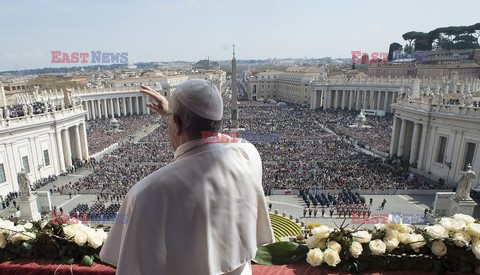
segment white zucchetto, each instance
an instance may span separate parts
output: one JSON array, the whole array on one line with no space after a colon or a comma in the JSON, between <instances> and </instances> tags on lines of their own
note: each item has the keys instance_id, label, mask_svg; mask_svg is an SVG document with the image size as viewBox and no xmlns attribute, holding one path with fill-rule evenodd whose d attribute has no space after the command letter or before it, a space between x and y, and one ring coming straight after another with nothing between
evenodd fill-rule
<instances>
[{"instance_id":1,"label":"white zucchetto","mask_svg":"<svg viewBox=\"0 0 480 275\"><path fill-rule=\"evenodd\" d=\"M174 92L174 96L189 110L201 117L215 121L221 120L223 115L223 101L220 93L216 86L209 81L201 79L190 79L178 86Z\"/></svg>"}]
</instances>

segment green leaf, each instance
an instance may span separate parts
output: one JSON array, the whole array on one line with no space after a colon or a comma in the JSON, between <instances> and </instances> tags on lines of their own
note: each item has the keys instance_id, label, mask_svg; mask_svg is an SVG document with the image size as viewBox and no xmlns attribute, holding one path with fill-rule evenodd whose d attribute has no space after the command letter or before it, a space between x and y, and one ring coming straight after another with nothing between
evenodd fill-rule
<instances>
[{"instance_id":1,"label":"green leaf","mask_svg":"<svg viewBox=\"0 0 480 275\"><path fill-rule=\"evenodd\" d=\"M82 260L81 263L81 265L88 266L92 266L93 264L93 257L88 255L85 255Z\"/></svg>"},{"instance_id":2,"label":"green leaf","mask_svg":"<svg viewBox=\"0 0 480 275\"><path fill-rule=\"evenodd\" d=\"M22 248L28 251L31 251L33 246L32 245L32 244L25 242L23 242L21 246Z\"/></svg>"},{"instance_id":3,"label":"green leaf","mask_svg":"<svg viewBox=\"0 0 480 275\"><path fill-rule=\"evenodd\" d=\"M295 243L289 242L277 242L275 243L269 244L258 248L255 257L253 261L259 264L266 265L279 265L292 263L296 262L305 257L309 250L307 246Z\"/></svg>"},{"instance_id":4,"label":"green leaf","mask_svg":"<svg viewBox=\"0 0 480 275\"><path fill-rule=\"evenodd\" d=\"M74 258L72 258L64 257L63 260L65 264L74 264L75 261Z\"/></svg>"}]
</instances>

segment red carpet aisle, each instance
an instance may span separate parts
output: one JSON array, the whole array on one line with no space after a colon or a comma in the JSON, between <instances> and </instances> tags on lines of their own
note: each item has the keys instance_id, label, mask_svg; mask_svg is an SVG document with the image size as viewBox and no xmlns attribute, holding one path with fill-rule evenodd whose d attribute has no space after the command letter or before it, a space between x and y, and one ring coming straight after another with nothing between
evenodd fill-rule
<instances>
[{"instance_id":1,"label":"red carpet aisle","mask_svg":"<svg viewBox=\"0 0 480 275\"><path fill-rule=\"evenodd\" d=\"M0 264L0 274L3 275L74 275L115 275L115 268L94 263L92 267L88 267L76 265L77 264L71 265L61 264L61 262L49 260L35 260L24 259L20 260L8 261ZM253 275L321 275L340 274L334 270L327 267L315 268L304 262L300 262L295 264L287 265L271 266L253 265ZM421 275L432 275L433 272L390 271L389 271L387 272L374 272L362 273L373 275L379 274L398 275L410 274ZM459 273L444 273L447 274L461 274Z\"/></svg>"}]
</instances>

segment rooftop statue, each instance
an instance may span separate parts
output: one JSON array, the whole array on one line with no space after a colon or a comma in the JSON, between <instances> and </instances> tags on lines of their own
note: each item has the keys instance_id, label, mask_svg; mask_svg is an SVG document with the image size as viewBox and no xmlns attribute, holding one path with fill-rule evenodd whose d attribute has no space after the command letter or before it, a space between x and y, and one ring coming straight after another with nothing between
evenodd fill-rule
<instances>
[{"instance_id":1,"label":"rooftop statue","mask_svg":"<svg viewBox=\"0 0 480 275\"><path fill-rule=\"evenodd\" d=\"M471 165L469 164L465 172L462 177L459 181L457 185L456 191L455 198L457 201L464 200L471 200L470 193L473 181L476 177L476 174L472 169Z\"/></svg>"},{"instance_id":2,"label":"rooftop statue","mask_svg":"<svg viewBox=\"0 0 480 275\"><path fill-rule=\"evenodd\" d=\"M23 200L29 200L29 199L31 195L30 190L31 190L30 181L24 169L22 167L21 173L20 171L17 175L18 184L20 189L20 199Z\"/></svg>"}]
</instances>

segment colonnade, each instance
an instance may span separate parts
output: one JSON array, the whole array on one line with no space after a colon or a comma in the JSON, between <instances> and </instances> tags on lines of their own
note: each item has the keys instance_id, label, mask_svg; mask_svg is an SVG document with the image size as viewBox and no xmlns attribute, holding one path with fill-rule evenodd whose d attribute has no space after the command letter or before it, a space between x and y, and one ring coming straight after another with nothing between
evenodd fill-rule
<instances>
[{"instance_id":1,"label":"colonnade","mask_svg":"<svg viewBox=\"0 0 480 275\"><path fill-rule=\"evenodd\" d=\"M328 109L332 108L336 109L338 108L346 110L355 110L359 111L362 109L381 110L387 112L392 112L391 105L397 102L397 97L398 91L367 89L333 89L329 88L327 89L314 89L312 97L311 108L314 109L319 108Z\"/></svg>"},{"instance_id":2,"label":"colonnade","mask_svg":"<svg viewBox=\"0 0 480 275\"><path fill-rule=\"evenodd\" d=\"M122 96L118 97L112 96L107 97L103 97L90 99L82 98L82 103L85 111L87 112L86 115L87 120L99 118L118 117L136 114L136 115L143 114L150 114L150 109L146 105L146 96Z\"/></svg>"}]
</instances>

